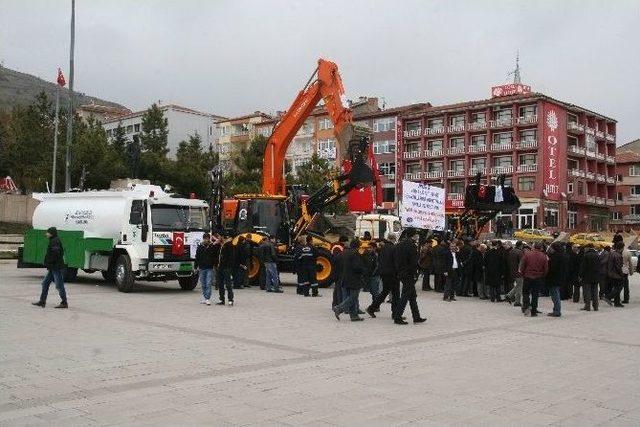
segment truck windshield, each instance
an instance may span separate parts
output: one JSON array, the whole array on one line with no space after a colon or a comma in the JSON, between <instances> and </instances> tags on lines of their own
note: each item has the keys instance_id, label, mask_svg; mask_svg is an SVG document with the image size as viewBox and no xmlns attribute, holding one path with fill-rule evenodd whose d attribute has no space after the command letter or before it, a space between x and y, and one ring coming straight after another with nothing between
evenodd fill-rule
<instances>
[{"instance_id":1,"label":"truck windshield","mask_svg":"<svg viewBox=\"0 0 640 427\"><path fill-rule=\"evenodd\" d=\"M238 232L242 233L249 232L260 232L272 236L276 236L280 238L283 231L288 229L288 225L285 220L284 204L282 200L260 199L257 199L249 201L241 200L239 204L237 228Z\"/></svg>"},{"instance_id":2,"label":"truck windshield","mask_svg":"<svg viewBox=\"0 0 640 427\"><path fill-rule=\"evenodd\" d=\"M152 205L151 209L152 221L154 230L161 231L176 230L174 231L204 230L208 230L207 216L205 207L196 207L173 205Z\"/></svg>"}]
</instances>

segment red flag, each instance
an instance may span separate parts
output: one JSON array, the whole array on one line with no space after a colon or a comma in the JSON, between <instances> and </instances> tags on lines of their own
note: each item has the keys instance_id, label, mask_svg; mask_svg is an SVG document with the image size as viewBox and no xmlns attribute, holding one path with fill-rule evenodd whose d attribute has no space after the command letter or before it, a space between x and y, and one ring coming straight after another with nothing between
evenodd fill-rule
<instances>
[{"instance_id":1,"label":"red flag","mask_svg":"<svg viewBox=\"0 0 640 427\"><path fill-rule=\"evenodd\" d=\"M64 87L66 84L66 82L63 74L60 68L58 68L58 71L57 82L59 86Z\"/></svg>"},{"instance_id":2,"label":"red flag","mask_svg":"<svg viewBox=\"0 0 640 427\"><path fill-rule=\"evenodd\" d=\"M173 232L172 245L172 255L176 256L180 256L184 255L184 232Z\"/></svg>"}]
</instances>

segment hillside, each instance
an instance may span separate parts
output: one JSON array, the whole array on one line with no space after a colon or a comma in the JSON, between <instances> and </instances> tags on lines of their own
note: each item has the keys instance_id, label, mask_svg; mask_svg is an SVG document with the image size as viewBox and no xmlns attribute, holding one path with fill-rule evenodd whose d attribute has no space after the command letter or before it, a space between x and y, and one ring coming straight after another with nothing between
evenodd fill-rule
<instances>
[{"instance_id":1,"label":"hillside","mask_svg":"<svg viewBox=\"0 0 640 427\"><path fill-rule=\"evenodd\" d=\"M55 99L56 83L46 81L35 76L13 70L0 66L0 110L4 109L8 110L17 105L25 105L30 104L41 91L45 91L51 100ZM126 108L116 103L89 96L83 93L75 92L76 106L94 103L101 105ZM68 89L64 88L60 98L61 106L66 106L68 102ZM52 79L56 76L53 74Z\"/></svg>"}]
</instances>

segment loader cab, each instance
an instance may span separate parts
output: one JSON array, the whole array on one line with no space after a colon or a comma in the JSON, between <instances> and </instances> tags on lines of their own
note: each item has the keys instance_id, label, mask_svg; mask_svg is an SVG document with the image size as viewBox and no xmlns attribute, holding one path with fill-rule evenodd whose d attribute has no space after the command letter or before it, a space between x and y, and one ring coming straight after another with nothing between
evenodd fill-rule
<instances>
[{"instance_id":1,"label":"loader cab","mask_svg":"<svg viewBox=\"0 0 640 427\"><path fill-rule=\"evenodd\" d=\"M247 233L256 233L271 236L276 236L279 243L290 244L290 223L286 198L281 196L258 196L253 195L250 197L237 196L238 204L237 202L235 221L235 229L238 234Z\"/></svg>"}]
</instances>

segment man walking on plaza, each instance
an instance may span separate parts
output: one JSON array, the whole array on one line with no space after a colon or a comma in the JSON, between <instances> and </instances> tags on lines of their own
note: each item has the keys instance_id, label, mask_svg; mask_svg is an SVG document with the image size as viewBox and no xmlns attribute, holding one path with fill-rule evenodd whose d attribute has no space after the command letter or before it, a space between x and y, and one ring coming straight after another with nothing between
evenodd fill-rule
<instances>
[{"instance_id":1,"label":"man walking on plaza","mask_svg":"<svg viewBox=\"0 0 640 427\"><path fill-rule=\"evenodd\" d=\"M523 287L522 310L523 314L527 315L530 307L530 317L536 317L538 313L538 300L540 289L542 285L542 281L548 271L548 258L543 252L543 244L539 242L534 244L534 249L530 251L525 252L520 262L519 273L523 278Z\"/></svg>"},{"instance_id":2,"label":"man walking on plaza","mask_svg":"<svg viewBox=\"0 0 640 427\"><path fill-rule=\"evenodd\" d=\"M227 292L228 304L233 307L234 303L233 276L232 272L234 265L234 249L231 237L225 237L221 243L220 253L218 267L218 279L219 301L216 305L225 305L225 288Z\"/></svg>"},{"instance_id":3,"label":"man walking on plaza","mask_svg":"<svg viewBox=\"0 0 640 427\"><path fill-rule=\"evenodd\" d=\"M514 248L508 251L507 256L507 267L510 281L511 289L504 298L509 302L512 303L517 307L521 307L521 303L523 280L519 273L519 265L523 255L523 245L522 241L517 241Z\"/></svg>"},{"instance_id":4,"label":"man walking on plaza","mask_svg":"<svg viewBox=\"0 0 640 427\"><path fill-rule=\"evenodd\" d=\"M624 307L620 300L620 296L623 286L623 260L622 253L624 246L624 242L618 242L614 244L614 248L610 253L607 266L607 277L609 284L609 291L604 298L607 304L617 307Z\"/></svg>"},{"instance_id":5,"label":"man walking on plaza","mask_svg":"<svg viewBox=\"0 0 640 427\"><path fill-rule=\"evenodd\" d=\"M51 227L46 232L46 237L49 239L43 265L47 268L47 272L41 284L42 288L40 299L32 304L41 307L45 307L49 289L51 282L55 281L56 288L61 299L61 303L54 308L68 308L66 292L64 285L63 274L65 268L64 257L64 250L55 227Z\"/></svg>"},{"instance_id":6,"label":"man walking on plaza","mask_svg":"<svg viewBox=\"0 0 640 427\"><path fill-rule=\"evenodd\" d=\"M358 313L359 302L358 298L360 291L363 287L366 267L361 255L357 252L360 244L357 238L351 241L349 248L345 251L343 256L342 287L342 294L343 298L341 303L333 307L335 317L340 321L340 314L345 313L349 313L351 321L360 321L364 320Z\"/></svg>"},{"instance_id":7,"label":"man walking on plaza","mask_svg":"<svg viewBox=\"0 0 640 427\"><path fill-rule=\"evenodd\" d=\"M390 235L387 241L383 242L379 251L378 262L378 270L382 280L383 287L382 291L365 311L373 318L376 317L375 312L377 312L387 296L391 294L391 309L392 319L397 319L396 313L399 300L399 296L400 290L397 275L395 256L395 248L396 235Z\"/></svg>"},{"instance_id":8,"label":"man walking on plaza","mask_svg":"<svg viewBox=\"0 0 640 427\"><path fill-rule=\"evenodd\" d=\"M214 267L219 257L219 246L218 242L212 242L210 233L204 233L202 242L198 245L195 257L195 265L199 271L199 275L202 291L202 299L201 304L211 305L210 299L211 299L212 286L215 279Z\"/></svg>"},{"instance_id":9,"label":"man walking on plaza","mask_svg":"<svg viewBox=\"0 0 640 427\"><path fill-rule=\"evenodd\" d=\"M423 323L427 319L420 317L419 308L417 302L417 295L415 287L417 272L418 253L417 246L418 235L414 230L410 229L406 234L405 239L400 242L396 248L395 257L396 267L402 286L402 291L394 323L404 325L408 324L402 317L407 304L409 303L414 323Z\"/></svg>"},{"instance_id":10,"label":"man walking on plaza","mask_svg":"<svg viewBox=\"0 0 640 427\"><path fill-rule=\"evenodd\" d=\"M460 267L457 256L458 250L457 244L452 241L449 252L445 254L444 258L445 276L445 285L443 299L445 301L456 301L455 295L455 291L457 284L459 281L459 275Z\"/></svg>"},{"instance_id":11,"label":"man walking on plaza","mask_svg":"<svg viewBox=\"0 0 640 427\"><path fill-rule=\"evenodd\" d=\"M593 245L591 243L586 246L582 259L580 269L580 275L583 292L584 307L580 310L591 311L591 305L594 311L598 311L599 301L598 283L599 263L599 256Z\"/></svg>"}]
</instances>

